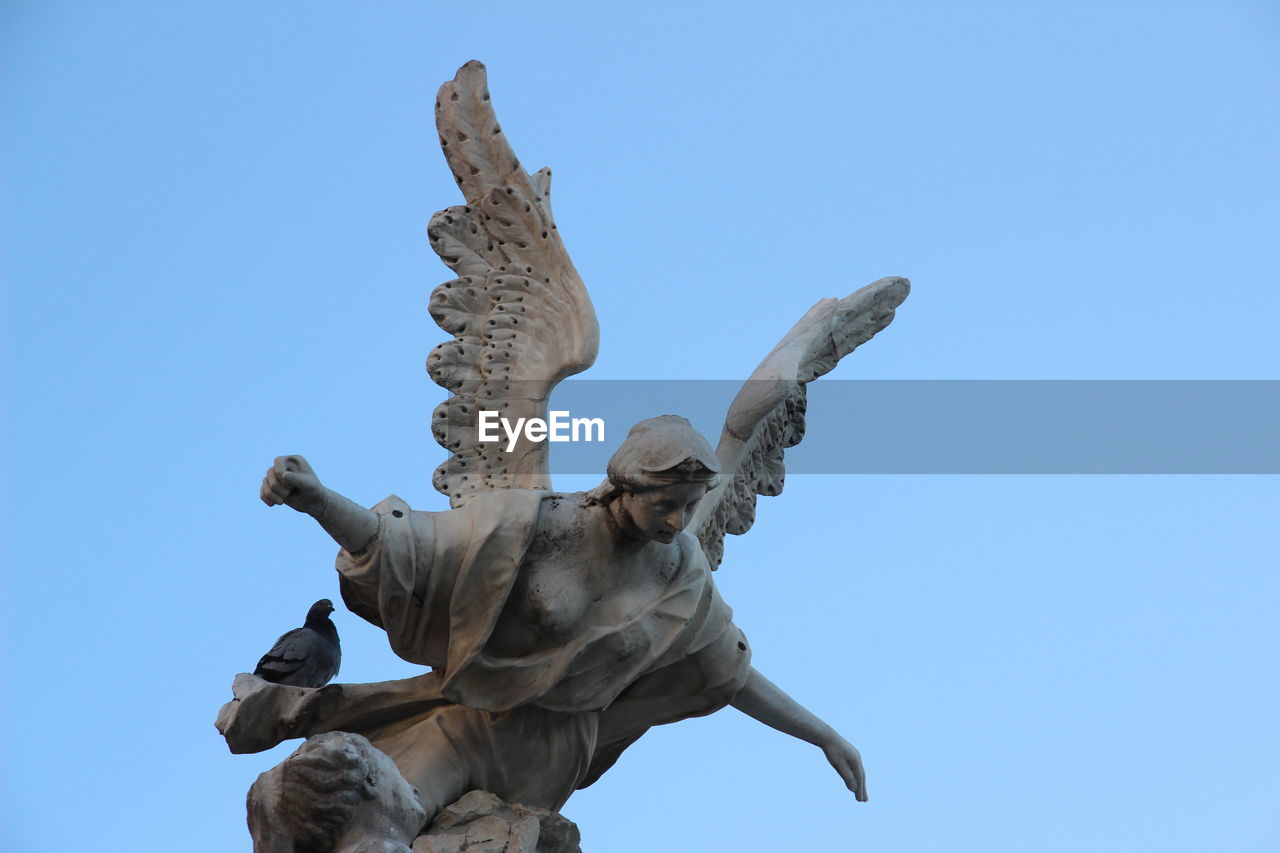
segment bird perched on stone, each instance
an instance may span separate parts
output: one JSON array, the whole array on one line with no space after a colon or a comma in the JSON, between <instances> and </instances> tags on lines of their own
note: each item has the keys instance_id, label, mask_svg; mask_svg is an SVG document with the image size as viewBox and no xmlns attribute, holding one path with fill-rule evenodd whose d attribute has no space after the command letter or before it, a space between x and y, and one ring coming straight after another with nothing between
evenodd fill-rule
<instances>
[{"instance_id":1,"label":"bird perched on stone","mask_svg":"<svg viewBox=\"0 0 1280 853\"><path fill-rule=\"evenodd\" d=\"M279 638L269 652L260 659L253 674L267 681L284 685L307 687L320 687L329 682L339 671L341 655L338 633L329 616L334 610L333 602L323 598L310 607L303 626L287 632Z\"/></svg>"}]
</instances>

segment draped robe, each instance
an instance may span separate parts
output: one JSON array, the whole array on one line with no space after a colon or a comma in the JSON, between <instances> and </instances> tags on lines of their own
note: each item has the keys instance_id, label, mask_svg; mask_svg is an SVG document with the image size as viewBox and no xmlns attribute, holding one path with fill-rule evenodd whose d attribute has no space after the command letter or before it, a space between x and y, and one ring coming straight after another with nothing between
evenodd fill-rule
<instances>
[{"instance_id":1,"label":"draped robe","mask_svg":"<svg viewBox=\"0 0 1280 853\"><path fill-rule=\"evenodd\" d=\"M477 495L462 508L440 512L415 512L394 495L375 507L380 526L374 539L360 554L341 552L337 560L342 596L349 609L386 631L392 649L405 660L432 667L431 674L378 684L337 684L318 689L294 688L270 710L223 730L233 751L256 751L284 740L336 729L362 734L394 760L432 814L472 787L488 790L511 801L558 810L574 789L589 785L651 726L710 713L727 705L746 682L751 650L711 580L710 568L695 537L684 531L669 546L678 556L675 574L613 625L588 619L531 655L501 655L489 646L492 634L527 558L544 500L583 501L583 496L524 490L501 490ZM554 570L554 558L539 570Z\"/></svg>"}]
</instances>

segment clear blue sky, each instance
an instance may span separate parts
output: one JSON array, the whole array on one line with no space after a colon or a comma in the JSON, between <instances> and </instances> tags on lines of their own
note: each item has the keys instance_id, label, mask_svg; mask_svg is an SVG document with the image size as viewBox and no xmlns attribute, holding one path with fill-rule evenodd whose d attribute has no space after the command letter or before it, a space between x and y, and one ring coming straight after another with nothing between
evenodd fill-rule
<instances>
[{"instance_id":1,"label":"clear blue sky","mask_svg":"<svg viewBox=\"0 0 1280 853\"><path fill-rule=\"evenodd\" d=\"M289 752L231 757L211 726L231 682L320 596L336 597L332 544L305 518L257 502L257 482L274 455L303 452L332 487L368 504L393 491L423 510L444 507L428 478L442 457L425 424L441 393L422 372L426 353L443 336L424 311L429 289L450 276L424 239L430 213L459 200L431 130L434 89L468 58L486 61L499 118L526 165L552 165L559 227L594 297L604 336L594 378L742 377L812 302L889 274L909 275L916 288L891 328L839 368L840 378L1280 378L1277 338L1280 199L1280 8L1264 2L880 3L81 3L9 0L2 22L4 306L3 835L5 850L247 851L242 797L255 776ZM717 581L754 644L756 665L864 750L872 801L857 805L816 751L729 711L648 734L600 784L569 801L590 851L801 851L1274 851L1280 843L1280 698L1276 675L1280 486L1276 477L802 476L762 507L755 531L733 542ZM371 627L340 611L345 681L412 675Z\"/></svg>"}]
</instances>

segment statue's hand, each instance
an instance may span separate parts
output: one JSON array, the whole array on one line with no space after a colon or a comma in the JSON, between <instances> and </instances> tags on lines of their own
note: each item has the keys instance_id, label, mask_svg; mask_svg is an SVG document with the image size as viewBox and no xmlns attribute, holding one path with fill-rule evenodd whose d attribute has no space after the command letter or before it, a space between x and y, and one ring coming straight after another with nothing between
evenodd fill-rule
<instances>
[{"instance_id":1,"label":"statue's hand","mask_svg":"<svg viewBox=\"0 0 1280 853\"><path fill-rule=\"evenodd\" d=\"M273 466L268 469L262 483L259 497L269 506L284 504L300 512L315 516L323 508L327 491L305 459L298 455L276 457Z\"/></svg>"},{"instance_id":2,"label":"statue's hand","mask_svg":"<svg viewBox=\"0 0 1280 853\"><path fill-rule=\"evenodd\" d=\"M824 754L859 802L867 802L866 780L860 753L852 744L837 735L832 740L823 745Z\"/></svg>"}]
</instances>

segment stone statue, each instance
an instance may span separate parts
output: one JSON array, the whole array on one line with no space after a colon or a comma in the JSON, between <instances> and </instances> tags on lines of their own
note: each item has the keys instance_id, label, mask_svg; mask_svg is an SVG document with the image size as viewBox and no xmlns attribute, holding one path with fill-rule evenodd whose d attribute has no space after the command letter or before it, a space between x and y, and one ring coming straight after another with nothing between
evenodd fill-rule
<instances>
[{"instance_id":1,"label":"stone statue","mask_svg":"<svg viewBox=\"0 0 1280 853\"><path fill-rule=\"evenodd\" d=\"M574 790L592 784L650 727L733 707L772 727L817 746L860 802L867 798L862 759L851 744L750 666L751 650L712 581L725 533L744 534L753 523L756 497L782 491L784 450L803 436L806 385L888 324L910 288L905 278L884 278L845 298L820 300L766 357L734 400L715 449L681 417L663 415L636 424L608 464L606 481L592 491L568 494L551 491L546 443L521 437L512 450L478 440L478 411L499 410L507 417L547 417L549 393L560 380L591 366L599 343L595 314L551 217L548 170L524 173L496 122L482 65L471 61L441 88L436 107L441 146L466 202L435 214L428 229L432 246L458 276L432 293L431 314L454 339L435 348L427 364L432 378L454 394L436 410L432 431L452 456L435 472L434 485L450 498L451 510L417 512L394 496L367 510L325 486L301 456L281 456L266 473L260 497L311 515L341 548L337 561L341 596L350 610L386 631L395 654L432 670L409 680L312 688L273 684L242 673L216 723L234 752L261 751L287 739L338 731L362 735L392 761L415 791L427 823L473 788L533 809L559 810Z\"/></svg>"}]
</instances>

